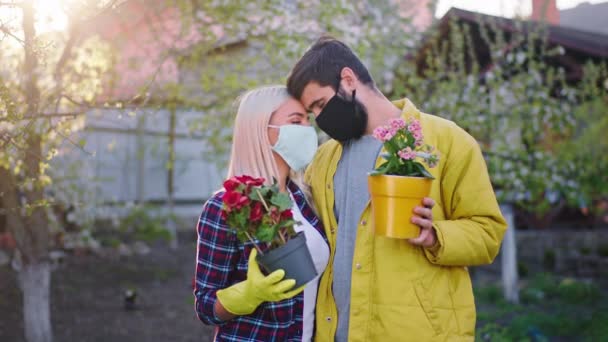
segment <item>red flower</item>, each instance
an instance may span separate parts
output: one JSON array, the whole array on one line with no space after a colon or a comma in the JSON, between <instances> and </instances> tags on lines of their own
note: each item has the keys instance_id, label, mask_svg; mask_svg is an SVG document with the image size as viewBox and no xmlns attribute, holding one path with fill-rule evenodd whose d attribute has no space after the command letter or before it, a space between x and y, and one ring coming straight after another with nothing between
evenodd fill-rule
<instances>
[{"instance_id":1,"label":"red flower","mask_svg":"<svg viewBox=\"0 0 608 342\"><path fill-rule=\"evenodd\" d=\"M240 176L235 176L234 178L238 181L243 184L245 184L249 181L252 181L254 178L250 176L246 175L242 175Z\"/></svg>"},{"instance_id":2,"label":"red flower","mask_svg":"<svg viewBox=\"0 0 608 342\"><path fill-rule=\"evenodd\" d=\"M293 218L293 214L291 209L287 209L282 212L281 211L280 219L283 220L291 219Z\"/></svg>"},{"instance_id":3,"label":"red flower","mask_svg":"<svg viewBox=\"0 0 608 342\"><path fill-rule=\"evenodd\" d=\"M257 178L253 180L252 183L253 186L262 186L264 184L265 180L264 178Z\"/></svg>"},{"instance_id":4,"label":"red flower","mask_svg":"<svg viewBox=\"0 0 608 342\"><path fill-rule=\"evenodd\" d=\"M240 197L236 205L237 209L240 209L246 206L250 203L250 201L249 197L245 195L240 195L239 193Z\"/></svg>"},{"instance_id":5,"label":"red flower","mask_svg":"<svg viewBox=\"0 0 608 342\"><path fill-rule=\"evenodd\" d=\"M236 190L236 189L241 183L234 177L232 177L224 182L223 184L224 188L227 192L231 192Z\"/></svg>"},{"instance_id":6,"label":"red flower","mask_svg":"<svg viewBox=\"0 0 608 342\"><path fill-rule=\"evenodd\" d=\"M250 176L246 175L241 175L243 176L239 176L235 177L237 181L248 186L248 187L255 186L260 186L264 184L265 180L262 178L254 178Z\"/></svg>"},{"instance_id":7,"label":"red flower","mask_svg":"<svg viewBox=\"0 0 608 342\"><path fill-rule=\"evenodd\" d=\"M262 203L256 201L253 205L250 213L249 220L255 223L259 222L262 218L264 214Z\"/></svg>"},{"instance_id":8,"label":"red flower","mask_svg":"<svg viewBox=\"0 0 608 342\"><path fill-rule=\"evenodd\" d=\"M223 203L228 207L228 211L230 211L235 208L236 208L239 203L242 196L240 193L233 191L228 191L226 192L225 192L222 198Z\"/></svg>"},{"instance_id":9,"label":"red flower","mask_svg":"<svg viewBox=\"0 0 608 342\"><path fill-rule=\"evenodd\" d=\"M272 206L269 213L271 218L275 223L279 222L281 218L281 214L277 206Z\"/></svg>"}]
</instances>

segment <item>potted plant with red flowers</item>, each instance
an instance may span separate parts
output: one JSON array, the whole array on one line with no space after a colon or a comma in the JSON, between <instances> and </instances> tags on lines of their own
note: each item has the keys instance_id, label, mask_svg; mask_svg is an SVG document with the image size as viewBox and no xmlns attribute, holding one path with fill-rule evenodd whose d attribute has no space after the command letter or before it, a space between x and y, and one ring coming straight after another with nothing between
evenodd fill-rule
<instances>
[{"instance_id":1,"label":"potted plant with red flowers","mask_svg":"<svg viewBox=\"0 0 608 342\"><path fill-rule=\"evenodd\" d=\"M285 272L285 279L296 279L296 287L302 286L314 278L317 274L310 252L307 247L304 232L296 233L293 227L301 223L295 221L291 210L293 203L288 194L280 192L276 181L271 185L265 185L265 180L244 175L230 178L224 182L225 192L222 199L223 205L221 214L227 225L234 230L239 241L244 243L251 242L258 251L257 262L269 273L282 268Z\"/></svg>"},{"instance_id":2,"label":"potted plant with red flowers","mask_svg":"<svg viewBox=\"0 0 608 342\"><path fill-rule=\"evenodd\" d=\"M429 195L433 177L422 163L427 164L429 168L434 168L439 162L439 155L432 146L424 143L422 129L419 121L413 118L406 120L400 118L391 120L388 125L376 128L373 133L374 137L384 143L382 157L386 160L368 176L368 181L371 199L376 234L382 236L401 239L417 237L421 229L410 221L415 207L421 204L422 199Z\"/></svg>"}]
</instances>

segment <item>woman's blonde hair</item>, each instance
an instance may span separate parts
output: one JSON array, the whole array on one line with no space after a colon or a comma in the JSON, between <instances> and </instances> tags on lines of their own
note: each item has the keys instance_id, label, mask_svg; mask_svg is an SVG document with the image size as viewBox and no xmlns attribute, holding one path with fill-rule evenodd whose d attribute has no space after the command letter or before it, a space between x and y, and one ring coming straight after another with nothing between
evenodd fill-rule
<instances>
[{"instance_id":1,"label":"woman's blonde hair","mask_svg":"<svg viewBox=\"0 0 608 342\"><path fill-rule=\"evenodd\" d=\"M274 178L278 180L279 174L268 135L268 126L273 113L290 97L285 86L265 86L248 91L240 97L234 127L231 154L227 177L246 175L264 178L267 184L271 184ZM311 205L309 187L303 183L303 176L301 172L296 172L292 170L289 178L301 188Z\"/></svg>"},{"instance_id":2,"label":"woman's blonde hair","mask_svg":"<svg viewBox=\"0 0 608 342\"><path fill-rule=\"evenodd\" d=\"M248 91L240 97L233 132L232 148L228 171L228 178L235 176L246 175L264 178L268 183L272 183L273 177L278 179L278 170L268 136L268 126L272 115L289 97L285 86L267 86Z\"/></svg>"}]
</instances>

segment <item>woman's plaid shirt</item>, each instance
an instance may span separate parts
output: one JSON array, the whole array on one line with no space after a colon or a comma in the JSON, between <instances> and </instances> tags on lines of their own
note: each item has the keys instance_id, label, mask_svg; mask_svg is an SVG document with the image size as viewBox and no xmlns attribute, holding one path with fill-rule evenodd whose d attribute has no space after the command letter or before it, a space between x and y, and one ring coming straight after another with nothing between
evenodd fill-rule
<instances>
[{"instance_id":1,"label":"woman's plaid shirt","mask_svg":"<svg viewBox=\"0 0 608 342\"><path fill-rule=\"evenodd\" d=\"M250 242L242 243L237 240L236 235L226 224L220 214L222 207L222 199L223 191L213 195L205 204L197 225L198 239L194 295L195 295L195 309L200 320L206 324L218 326L216 341L301 341L303 317L303 293L292 298L278 302L266 302L261 305L250 315L240 316L228 321L222 321L215 315L214 306L217 299L216 291L230 286L246 279L248 256L254 245ZM302 191L291 181L287 185L304 217L327 241L325 233L321 223L308 204Z\"/></svg>"}]
</instances>

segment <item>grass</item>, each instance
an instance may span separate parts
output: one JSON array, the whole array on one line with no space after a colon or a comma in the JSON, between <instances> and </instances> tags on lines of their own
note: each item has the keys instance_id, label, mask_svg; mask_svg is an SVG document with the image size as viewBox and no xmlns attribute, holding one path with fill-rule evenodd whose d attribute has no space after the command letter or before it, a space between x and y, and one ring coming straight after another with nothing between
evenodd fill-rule
<instances>
[{"instance_id":1,"label":"grass","mask_svg":"<svg viewBox=\"0 0 608 342\"><path fill-rule=\"evenodd\" d=\"M596 341L608 338L608 300L596 285L580 281L570 278L560 279L550 274L539 274L530 279L520 292L520 298L521 304L511 304L504 301L500 287L493 285L482 287L475 290L476 301L478 306L478 319L476 335L476 341L551 341L555 340L574 341Z\"/></svg>"}]
</instances>

